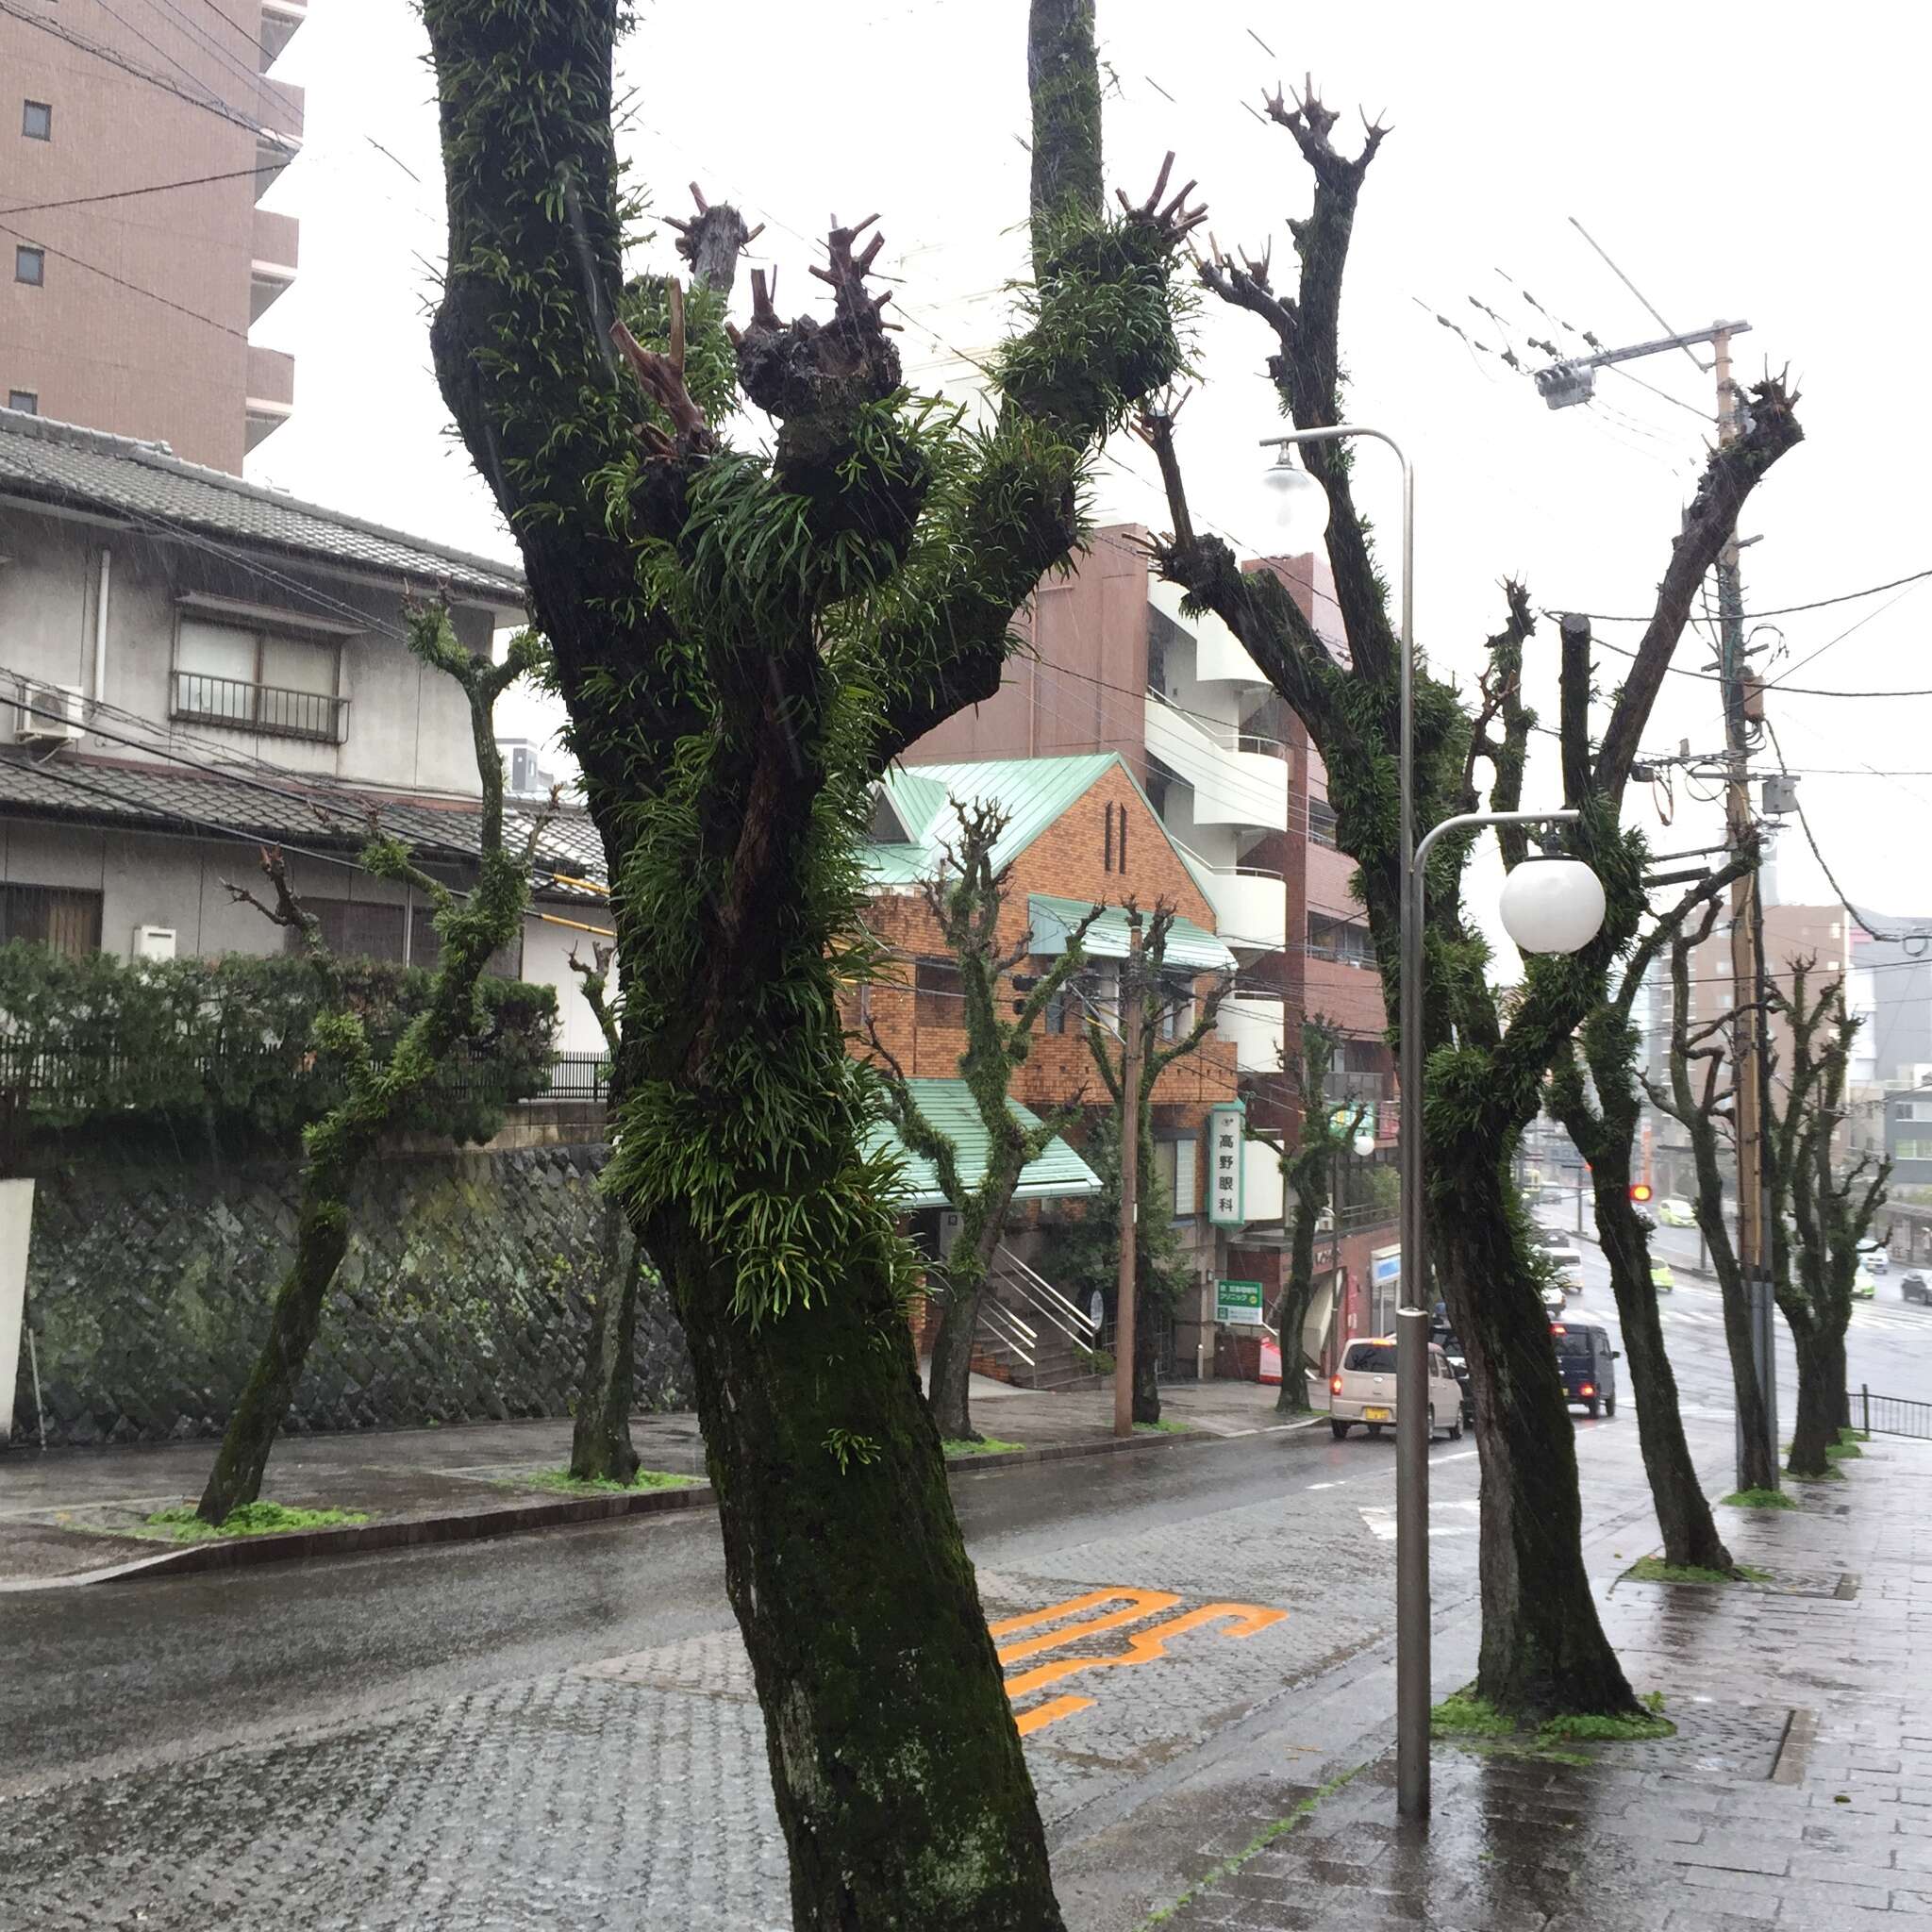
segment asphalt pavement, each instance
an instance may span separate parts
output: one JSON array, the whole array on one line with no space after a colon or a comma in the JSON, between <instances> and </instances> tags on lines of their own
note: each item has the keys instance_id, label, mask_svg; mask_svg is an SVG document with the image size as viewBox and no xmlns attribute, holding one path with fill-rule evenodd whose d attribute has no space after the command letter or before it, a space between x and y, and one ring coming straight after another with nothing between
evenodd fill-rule
<instances>
[{"instance_id":1,"label":"asphalt pavement","mask_svg":"<svg viewBox=\"0 0 1932 1932\"><path fill-rule=\"evenodd\" d=\"M770 1804L761 1724L724 1593L715 1518L700 1513L567 1529L486 1543L308 1561L215 1576L58 1590L4 1600L0 1706L0 1842L8 1846L0 1926L477 1926L780 1927L787 1924L782 1847ZM1187 1449L958 1474L954 1491L990 1619L1013 1657L1008 1678L1048 1825L1069 1923L1086 1932L1121 1932L1198 1883L1237 1824L1376 1758L1387 1739L1394 1550L1392 1444L1315 1431L1241 1436ZM1432 1451L1431 1536L1439 1691L1469 1676L1475 1641L1476 1456L1467 1443ZM1575 1417L1589 1567L1605 1591L1656 1539L1627 1402L1614 1420ZM1730 1487L1728 1377L1715 1292L1685 1281L1664 1310L1694 1452L1713 1493ZM1886 1393L1932 1399L1932 1321L1884 1300L1853 1318L1853 1376ZM1659 1689L1698 1626L1648 1636L1641 1658ZM1580 1317L1617 1326L1602 1261L1587 1247ZM1267 1924L1239 1901L1189 1907L1197 1923ZM1806 1524L1833 1535L1831 1508Z\"/></svg>"}]
</instances>

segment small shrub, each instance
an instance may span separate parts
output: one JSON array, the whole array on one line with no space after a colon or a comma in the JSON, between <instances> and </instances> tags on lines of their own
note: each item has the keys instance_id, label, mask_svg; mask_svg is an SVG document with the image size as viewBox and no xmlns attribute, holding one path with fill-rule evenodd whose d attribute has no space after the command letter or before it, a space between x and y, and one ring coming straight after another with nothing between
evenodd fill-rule
<instances>
[{"instance_id":1,"label":"small shrub","mask_svg":"<svg viewBox=\"0 0 1932 1932\"><path fill-rule=\"evenodd\" d=\"M1753 1566L1740 1564L1731 1573L1691 1565L1670 1565L1655 1556L1637 1560L1624 1574L1629 1580L1672 1584L1721 1585L1740 1581L1762 1582L1770 1581L1770 1573Z\"/></svg>"},{"instance_id":2,"label":"small shrub","mask_svg":"<svg viewBox=\"0 0 1932 1932\"><path fill-rule=\"evenodd\" d=\"M249 1537L362 1523L368 1520L366 1512L292 1507L270 1501L258 1501L238 1507L218 1527L201 1521L192 1505L176 1506L149 1514L144 1525L175 1541L195 1541L219 1537Z\"/></svg>"},{"instance_id":3,"label":"small shrub","mask_svg":"<svg viewBox=\"0 0 1932 1932\"><path fill-rule=\"evenodd\" d=\"M1475 1736L1500 1737L1511 1735L1518 1729L1515 1721L1498 1710L1490 1703L1466 1689L1446 1698L1434 1707L1431 1716L1432 1735L1447 1737Z\"/></svg>"},{"instance_id":4,"label":"small shrub","mask_svg":"<svg viewBox=\"0 0 1932 1932\"><path fill-rule=\"evenodd\" d=\"M1743 1508L1767 1509L1793 1509L1799 1507L1795 1500L1777 1490L1752 1489L1729 1493L1721 1499L1721 1506Z\"/></svg>"},{"instance_id":5,"label":"small shrub","mask_svg":"<svg viewBox=\"0 0 1932 1932\"><path fill-rule=\"evenodd\" d=\"M1022 1452L1025 1445L990 1436L977 1441L953 1439L944 1441L941 1447L947 1459L958 1459L972 1457Z\"/></svg>"}]
</instances>

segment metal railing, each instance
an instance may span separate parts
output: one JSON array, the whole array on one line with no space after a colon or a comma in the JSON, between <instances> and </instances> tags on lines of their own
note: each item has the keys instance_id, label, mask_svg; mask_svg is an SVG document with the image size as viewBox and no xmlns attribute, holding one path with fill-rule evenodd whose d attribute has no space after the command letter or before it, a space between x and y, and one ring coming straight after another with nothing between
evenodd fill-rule
<instances>
[{"instance_id":1,"label":"metal railing","mask_svg":"<svg viewBox=\"0 0 1932 1932\"><path fill-rule=\"evenodd\" d=\"M981 1298L978 1316L979 1339L991 1341L1014 1356L1030 1371L1036 1368L1037 1331L991 1294Z\"/></svg>"},{"instance_id":2,"label":"metal railing","mask_svg":"<svg viewBox=\"0 0 1932 1932\"><path fill-rule=\"evenodd\" d=\"M1070 1341L1090 1348L1100 1324L1004 1244L997 1247L995 1258L1000 1265L999 1279L1051 1325L1058 1329Z\"/></svg>"},{"instance_id":3,"label":"metal railing","mask_svg":"<svg viewBox=\"0 0 1932 1932\"><path fill-rule=\"evenodd\" d=\"M1856 1413L1859 1416L1861 1429L1867 1435L1881 1433L1932 1441L1932 1402L1874 1394L1861 1384Z\"/></svg>"},{"instance_id":4,"label":"metal railing","mask_svg":"<svg viewBox=\"0 0 1932 1932\"><path fill-rule=\"evenodd\" d=\"M1230 724L1180 706L1162 689L1150 683L1146 688L1148 694L1222 749L1272 757L1286 760L1291 754L1287 742L1276 738L1249 732L1238 724Z\"/></svg>"},{"instance_id":5,"label":"metal railing","mask_svg":"<svg viewBox=\"0 0 1932 1932\"><path fill-rule=\"evenodd\" d=\"M609 1055L578 1053L554 1056L550 1064L549 1083L544 1092L533 1097L552 1101L573 1100L603 1101L608 1099L612 1064Z\"/></svg>"},{"instance_id":6,"label":"metal railing","mask_svg":"<svg viewBox=\"0 0 1932 1932\"><path fill-rule=\"evenodd\" d=\"M171 716L183 721L231 725L272 736L338 744L344 742L349 699L186 671L175 671Z\"/></svg>"}]
</instances>

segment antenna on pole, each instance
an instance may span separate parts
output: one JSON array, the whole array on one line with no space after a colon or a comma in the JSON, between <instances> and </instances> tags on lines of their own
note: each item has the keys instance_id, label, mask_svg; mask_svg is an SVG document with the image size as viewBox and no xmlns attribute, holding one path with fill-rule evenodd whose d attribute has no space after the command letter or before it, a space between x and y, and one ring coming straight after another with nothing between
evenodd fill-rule
<instances>
[{"instance_id":1,"label":"antenna on pole","mask_svg":"<svg viewBox=\"0 0 1932 1932\"><path fill-rule=\"evenodd\" d=\"M1608 255L1574 215L1567 218L1571 224L1624 285L1657 324L1669 335L1676 335L1670 323ZM1691 352L1687 341L1682 344L1685 353L1701 374L1710 374L1712 365L1701 362Z\"/></svg>"}]
</instances>

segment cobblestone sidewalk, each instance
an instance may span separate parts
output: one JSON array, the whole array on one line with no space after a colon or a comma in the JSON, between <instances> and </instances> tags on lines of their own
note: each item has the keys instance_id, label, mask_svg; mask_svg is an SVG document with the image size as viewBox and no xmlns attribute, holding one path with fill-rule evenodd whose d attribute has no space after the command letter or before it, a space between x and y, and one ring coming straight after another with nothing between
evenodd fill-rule
<instances>
[{"instance_id":1,"label":"cobblestone sidewalk","mask_svg":"<svg viewBox=\"0 0 1932 1932\"><path fill-rule=\"evenodd\" d=\"M1392 1761L1385 1758L1326 1796L1284 1784L1201 1848L1202 1881L1168 1924L1177 1932L1216 1925L1303 1932L1427 1927L1434 1932L1731 1932L1743 1927L1932 1924L1932 1448L1897 1441L1872 1444L1842 1483L1793 1485L1798 1512L1721 1512L1734 1556L1771 1572L1771 1584L1723 1589L1618 1582L1606 1604L1606 1622L1639 1691L1662 1690L1680 1734L1663 1742L1563 1746L1571 1760L1436 1745L1433 1818L1426 1834L1395 1823Z\"/></svg>"}]
</instances>

